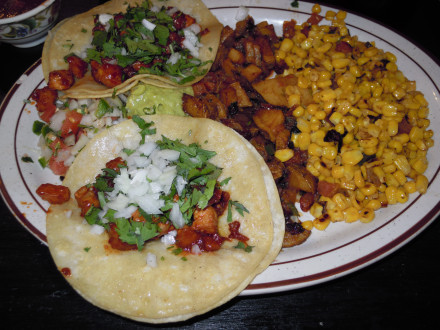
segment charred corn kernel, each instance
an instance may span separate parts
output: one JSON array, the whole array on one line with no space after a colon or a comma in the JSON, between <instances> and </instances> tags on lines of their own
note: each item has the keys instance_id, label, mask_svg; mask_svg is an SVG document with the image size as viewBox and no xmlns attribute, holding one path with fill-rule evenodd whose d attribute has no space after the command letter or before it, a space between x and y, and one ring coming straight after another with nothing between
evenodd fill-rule
<instances>
[{"instance_id":1,"label":"charred corn kernel","mask_svg":"<svg viewBox=\"0 0 440 330\"><path fill-rule=\"evenodd\" d=\"M288 106L291 107L296 106L294 105L299 105L301 101L301 97L300 94L292 94L288 96Z\"/></svg>"},{"instance_id":2,"label":"charred corn kernel","mask_svg":"<svg viewBox=\"0 0 440 330\"><path fill-rule=\"evenodd\" d=\"M416 186L416 182L414 181L407 181L403 186L404 190L409 194L411 194L417 191Z\"/></svg>"},{"instance_id":3,"label":"charred corn kernel","mask_svg":"<svg viewBox=\"0 0 440 330\"><path fill-rule=\"evenodd\" d=\"M293 141L295 146L304 151L308 149L311 141L310 134L308 133L301 133L299 134L294 134L296 137L296 141Z\"/></svg>"},{"instance_id":4,"label":"charred corn kernel","mask_svg":"<svg viewBox=\"0 0 440 330\"><path fill-rule=\"evenodd\" d=\"M434 134L433 131L434 130L428 130L424 132L424 138L427 139L432 138Z\"/></svg>"},{"instance_id":5,"label":"charred corn kernel","mask_svg":"<svg viewBox=\"0 0 440 330\"><path fill-rule=\"evenodd\" d=\"M428 102L426 100L423 94L419 93L417 93L414 98L420 105L424 107L428 106Z\"/></svg>"},{"instance_id":6,"label":"charred corn kernel","mask_svg":"<svg viewBox=\"0 0 440 330\"><path fill-rule=\"evenodd\" d=\"M306 133L310 133L310 125L308 121L302 118L298 118L297 121L297 128L302 132Z\"/></svg>"},{"instance_id":7,"label":"charred corn kernel","mask_svg":"<svg viewBox=\"0 0 440 330\"><path fill-rule=\"evenodd\" d=\"M296 65L296 57L294 55L290 54L289 54L285 56L284 60L285 62L288 66L289 67L295 67Z\"/></svg>"},{"instance_id":8,"label":"charred corn kernel","mask_svg":"<svg viewBox=\"0 0 440 330\"><path fill-rule=\"evenodd\" d=\"M435 143L433 139L432 138L428 138L427 140L426 138L425 145L427 149L428 149L434 146Z\"/></svg>"},{"instance_id":9,"label":"charred corn kernel","mask_svg":"<svg viewBox=\"0 0 440 330\"><path fill-rule=\"evenodd\" d=\"M396 63L390 62L385 65L387 66L385 66L388 71L392 72L396 72L398 68L397 67Z\"/></svg>"},{"instance_id":10,"label":"charred corn kernel","mask_svg":"<svg viewBox=\"0 0 440 330\"><path fill-rule=\"evenodd\" d=\"M386 52L385 54L385 58L389 61L392 62L396 62L397 60L396 56L390 52Z\"/></svg>"},{"instance_id":11,"label":"charred corn kernel","mask_svg":"<svg viewBox=\"0 0 440 330\"><path fill-rule=\"evenodd\" d=\"M420 139L421 140L417 140L415 143L418 149L419 149L423 151L424 151L428 149L424 140Z\"/></svg>"},{"instance_id":12,"label":"charred corn kernel","mask_svg":"<svg viewBox=\"0 0 440 330\"><path fill-rule=\"evenodd\" d=\"M402 204L407 202L409 197L408 196L404 189L398 188L397 191L396 195L397 201L398 203L402 203Z\"/></svg>"},{"instance_id":13,"label":"charred corn kernel","mask_svg":"<svg viewBox=\"0 0 440 330\"><path fill-rule=\"evenodd\" d=\"M294 45L292 40L288 38L285 38L281 43L280 47L279 49L284 52L286 53L290 51Z\"/></svg>"},{"instance_id":14,"label":"charred corn kernel","mask_svg":"<svg viewBox=\"0 0 440 330\"><path fill-rule=\"evenodd\" d=\"M301 222L303 228L307 230L312 230L314 226L313 227L313 222L310 220L305 221Z\"/></svg>"},{"instance_id":15,"label":"charred corn kernel","mask_svg":"<svg viewBox=\"0 0 440 330\"><path fill-rule=\"evenodd\" d=\"M343 139L343 143L346 145L350 144L354 139L354 135L353 134L349 132L350 133L347 133Z\"/></svg>"},{"instance_id":16,"label":"charred corn kernel","mask_svg":"<svg viewBox=\"0 0 440 330\"><path fill-rule=\"evenodd\" d=\"M362 160L363 156L361 151L359 150L350 150L352 151L348 151L342 154L342 163L345 165L355 165L357 164Z\"/></svg>"},{"instance_id":17,"label":"charred corn kernel","mask_svg":"<svg viewBox=\"0 0 440 330\"><path fill-rule=\"evenodd\" d=\"M337 69L341 69L347 67L350 63L350 59L346 58L334 58L331 63L334 68Z\"/></svg>"},{"instance_id":18,"label":"charred corn kernel","mask_svg":"<svg viewBox=\"0 0 440 330\"><path fill-rule=\"evenodd\" d=\"M394 172L395 170L396 172L397 166L393 163L386 165L382 167L382 169L385 174L389 174Z\"/></svg>"},{"instance_id":19,"label":"charred corn kernel","mask_svg":"<svg viewBox=\"0 0 440 330\"><path fill-rule=\"evenodd\" d=\"M332 176L333 177L337 179L344 177L344 166L336 165L334 166L333 166L331 170Z\"/></svg>"},{"instance_id":20,"label":"charred corn kernel","mask_svg":"<svg viewBox=\"0 0 440 330\"><path fill-rule=\"evenodd\" d=\"M314 13L319 14L321 12L321 8L319 4L314 4L312 8L312 13Z\"/></svg>"},{"instance_id":21,"label":"charred corn kernel","mask_svg":"<svg viewBox=\"0 0 440 330\"><path fill-rule=\"evenodd\" d=\"M316 48L316 51L320 53L325 53L331 49L332 45L332 43L328 42L325 43L319 47Z\"/></svg>"},{"instance_id":22,"label":"charred corn kernel","mask_svg":"<svg viewBox=\"0 0 440 330\"><path fill-rule=\"evenodd\" d=\"M327 219L318 218L313 220L313 226L318 230L322 231L326 229L330 223L330 221L331 220Z\"/></svg>"},{"instance_id":23,"label":"charred corn kernel","mask_svg":"<svg viewBox=\"0 0 440 330\"><path fill-rule=\"evenodd\" d=\"M363 148L373 148L377 146L379 142L378 138L372 137L368 139L363 139L359 141L359 145Z\"/></svg>"},{"instance_id":24,"label":"charred corn kernel","mask_svg":"<svg viewBox=\"0 0 440 330\"><path fill-rule=\"evenodd\" d=\"M393 175L394 174L388 173L386 173L385 176L385 182L387 186L391 186L398 187L399 185L399 183Z\"/></svg>"},{"instance_id":25,"label":"charred corn kernel","mask_svg":"<svg viewBox=\"0 0 440 330\"><path fill-rule=\"evenodd\" d=\"M354 173L354 181L355 185L359 188L361 188L365 186L365 181L362 175L362 173L360 169L356 169Z\"/></svg>"},{"instance_id":26,"label":"charred corn kernel","mask_svg":"<svg viewBox=\"0 0 440 330\"><path fill-rule=\"evenodd\" d=\"M416 190L421 194L425 194L427 190L429 182L425 175L421 175L423 174L416 176L415 184Z\"/></svg>"},{"instance_id":27,"label":"charred corn kernel","mask_svg":"<svg viewBox=\"0 0 440 330\"><path fill-rule=\"evenodd\" d=\"M318 203L314 203L310 209L310 213L313 217L318 218L321 216L322 216L323 208L323 206L322 205Z\"/></svg>"},{"instance_id":28,"label":"charred corn kernel","mask_svg":"<svg viewBox=\"0 0 440 330\"><path fill-rule=\"evenodd\" d=\"M377 193L377 187L373 184L369 182L367 182L364 186L360 188L360 190L366 197L371 196Z\"/></svg>"},{"instance_id":29,"label":"charred corn kernel","mask_svg":"<svg viewBox=\"0 0 440 330\"><path fill-rule=\"evenodd\" d=\"M392 205L397 203L397 191L398 193L397 187L393 186L388 186L385 191L386 199L387 197L388 204Z\"/></svg>"},{"instance_id":30,"label":"charred corn kernel","mask_svg":"<svg viewBox=\"0 0 440 330\"><path fill-rule=\"evenodd\" d=\"M284 60L284 59L286 56L286 52L285 52L281 50L277 50L275 56L276 56L276 60L278 61L280 60Z\"/></svg>"},{"instance_id":31,"label":"charred corn kernel","mask_svg":"<svg viewBox=\"0 0 440 330\"><path fill-rule=\"evenodd\" d=\"M330 87L332 85L332 81L329 79L327 80L318 81L316 84L317 86L318 87L322 89Z\"/></svg>"},{"instance_id":32,"label":"charred corn kernel","mask_svg":"<svg viewBox=\"0 0 440 330\"><path fill-rule=\"evenodd\" d=\"M327 158L325 159L333 160L337 158L338 152L337 147L333 146L326 146L322 148L322 157Z\"/></svg>"},{"instance_id":33,"label":"charred corn kernel","mask_svg":"<svg viewBox=\"0 0 440 330\"><path fill-rule=\"evenodd\" d=\"M368 208L364 208L358 213L360 214L359 219L360 221L364 223L368 223L370 222L375 218L375 214L373 209Z\"/></svg>"},{"instance_id":34,"label":"charred corn kernel","mask_svg":"<svg viewBox=\"0 0 440 330\"><path fill-rule=\"evenodd\" d=\"M343 114L342 114L338 112L333 112L331 116L329 118L330 122L332 122L335 126L339 124L341 121L343 117Z\"/></svg>"},{"instance_id":35,"label":"charred corn kernel","mask_svg":"<svg viewBox=\"0 0 440 330\"><path fill-rule=\"evenodd\" d=\"M399 141L402 145L407 143L409 140L409 135L405 133L401 133L403 134L399 134L393 137L394 140Z\"/></svg>"},{"instance_id":36,"label":"charred corn kernel","mask_svg":"<svg viewBox=\"0 0 440 330\"><path fill-rule=\"evenodd\" d=\"M398 132L398 124L396 120L390 120L388 123L387 131L388 131L389 136L395 136Z\"/></svg>"},{"instance_id":37,"label":"charred corn kernel","mask_svg":"<svg viewBox=\"0 0 440 330\"><path fill-rule=\"evenodd\" d=\"M334 19L336 16L336 12L332 11L333 10L328 10L325 15L325 19L330 21Z\"/></svg>"},{"instance_id":38,"label":"charred corn kernel","mask_svg":"<svg viewBox=\"0 0 440 330\"><path fill-rule=\"evenodd\" d=\"M391 104L387 104L382 107L382 114L385 116L389 117L393 117L397 116L398 112L397 107Z\"/></svg>"},{"instance_id":39,"label":"charred corn kernel","mask_svg":"<svg viewBox=\"0 0 440 330\"><path fill-rule=\"evenodd\" d=\"M303 76L299 76L298 79L297 86L300 88L308 88L309 86L309 82L307 78Z\"/></svg>"},{"instance_id":40,"label":"charred corn kernel","mask_svg":"<svg viewBox=\"0 0 440 330\"><path fill-rule=\"evenodd\" d=\"M301 106L299 106L295 108L292 113L294 115L292 116L298 117L302 117L304 115L305 111L305 109Z\"/></svg>"},{"instance_id":41,"label":"charred corn kernel","mask_svg":"<svg viewBox=\"0 0 440 330\"><path fill-rule=\"evenodd\" d=\"M320 110L319 105L315 103L310 103L312 104L307 105L306 110L310 115L314 115L316 112Z\"/></svg>"},{"instance_id":42,"label":"charred corn kernel","mask_svg":"<svg viewBox=\"0 0 440 330\"><path fill-rule=\"evenodd\" d=\"M407 179L405 175L401 170L397 170L392 174L396 180L397 180L400 185L404 185L406 183Z\"/></svg>"},{"instance_id":43,"label":"charred corn kernel","mask_svg":"<svg viewBox=\"0 0 440 330\"><path fill-rule=\"evenodd\" d=\"M341 208L339 209L344 209L348 207L349 205L345 196L341 193L336 193L332 198L333 202L336 203L337 207Z\"/></svg>"},{"instance_id":44,"label":"charred corn kernel","mask_svg":"<svg viewBox=\"0 0 440 330\"><path fill-rule=\"evenodd\" d=\"M282 162L285 162L292 158L294 155L294 151L291 149L279 149L281 150L276 150L274 156L279 160Z\"/></svg>"},{"instance_id":45,"label":"charred corn kernel","mask_svg":"<svg viewBox=\"0 0 440 330\"><path fill-rule=\"evenodd\" d=\"M423 138L423 130L420 128L416 126L413 126L410 131L409 136L410 141L414 143L415 142Z\"/></svg>"},{"instance_id":46,"label":"charred corn kernel","mask_svg":"<svg viewBox=\"0 0 440 330\"><path fill-rule=\"evenodd\" d=\"M350 107L349 112L351 114L356 117L360 117L362 115L362 111L358 108L354 107Z\"/></svg>"},{"instance_id":47,"label":"charred corn kernel","mask_svg":"<svg viewBox=\"0 0 440 330\"><path fill-rule=\"evenodd\" d=\"M322 155L322 149L319 145L315 143L311 143L309 146L308 151L309 156L314 156L321 157Z\"/></svg>"},{"instance_id":48,"label":"charred corn kernel","mask_svg":"<svg viewBox=\"0 0 440 330\"><path fill-rule=\"evenodd\" d=\"M368 201L365 207L369 208L373 210L377 210L381 208L382 206L382 205L380 201L376 199L372 199L374 200L368 200Z\"/></svg>"},{"instance_id":49,"label":"charred corn kernel","mask_svg":"<svg viewBox=\"0 0 440 330\"><path fill-rule=\"evenodd\" d=\"M426 157L417 157L411 165L412 167L417 173L422 174L426 171L428 164Z\"/></svg>"},{"instance_id":50,"label":"charred corn kernel","mask_svg":"<svg viewBox=\"0 0 440 330\"><path fill-rule=\"evenodd\" d=\"M329 216L331 221L334 222L344 221L344 215L343 210L342 210L337 207L334 208L327 211L327 212Z\"/></svg>"},{"instance_id":51,"label":"charred corn kernel","mask_svg":"<svg viewBox=\"0 0 440 330\"><path fill-rule=\"evenodd\" d=\"M345 220L345 222L350 223L354 222L359 220L359 211L357 208L353 207L349 207L343 211Z\"/></svg>"},{"instance_id":52,"label":"charred corn kernel","mask_svg":"<svg viewBox=\"0 0 440 330\"><path fill-rule=\"evenodd\" d=\"M404 155L396 155L398 156L394 159L394 163L399 170L403 172L404 175L408 175L410 173L411 167L407 159Z\"/></svg>"}]
</instances>

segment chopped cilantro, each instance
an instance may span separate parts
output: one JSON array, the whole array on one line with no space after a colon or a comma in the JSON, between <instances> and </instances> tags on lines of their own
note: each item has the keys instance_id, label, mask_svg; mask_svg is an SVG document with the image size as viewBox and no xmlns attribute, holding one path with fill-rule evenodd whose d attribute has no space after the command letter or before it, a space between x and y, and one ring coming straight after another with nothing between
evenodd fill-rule
<instances>
[{"instance_id":1,"label":"chopped cilantro","mask_svg":"<svg viewBox=\"0 0 440 330\"><path fill-rule=\"evenodd\" d=\"M145 136L148 135L152 135L156 133L156 129L151 127L153 124L153 122L148 122L148 123L140 117L136 115L135 114L132 118L132 119L138 126L141 130L140 135L141 133L141 140L140 144L144 144L145 142Z\"/></svg>"},{"instance_id":2,"label":"chopped cilantro","mask_svg":"<svg viewBox=\"0 0 440 330\"><path fill-rule=\"evenodd\" d=\"M44 157L40 157L38 160L38 161L42 168L46 168L48 164L48 162Z\"/></svg>"},{"instance_id":3,"label":"chopped cilantro","mask_svg":"<svg viewBox=\"0 0 440 330\"><path fill-rule=\"evenodd\" d=\"M241 241L239 241L235 247L234 245L234 248L241 249L245 250L244 251L249 253L253 251L252 250L254 246L252 246L248 245Z\"/></svg>"},{"instance_id":4,"label":"chopped cilantro","mask_svg":"<svg viewBox=\"0 0 440 330\"><path fill-rule=\"evenodd\" d=\"M24 156L20 159L24 162L27 163L32 163L34 162L32 158L29 156Z\"/></svg>"},{"instance_id":5,"label":"chopped cilantro","mask_svg":"<svg viewBox=\"0 0 440 330\"><path fill-rule=\"evenodd\" d=\"M245 206L240 203L236 201L229 200L228 205L228 211L227 218L227 222L232 222L232 206L234 206L237 212L242 216L244 216L244 212L249 213L249 212Z\"/></svg>"},{"instance_id":6,"label":"chopped cilantro","mask_svg":"<svg viewBox=\"0 0 440 330\"><path fill-rule=\"evenodd\" d=\"M292 1L290 5L292 6L290 7L297 8L299 7L299 1L295 0L296 1Z\"/></svg>"},{"instance_id":7,"label":"chopped cilantro","mask_svg":"<svg viewBox=\"0 0 440 330\"><path fill-rule=\"evenodd\" d=\"M85 247L84 250L85 252L89 252L91 248L92 247Z\"/></svg>"}]
</instances>

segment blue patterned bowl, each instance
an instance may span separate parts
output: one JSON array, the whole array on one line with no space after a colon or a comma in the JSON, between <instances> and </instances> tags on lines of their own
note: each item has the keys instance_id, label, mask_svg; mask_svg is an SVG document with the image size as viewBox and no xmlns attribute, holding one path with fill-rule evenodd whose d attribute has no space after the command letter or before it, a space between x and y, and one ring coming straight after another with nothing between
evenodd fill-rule
<instances>
[{"instance_id":1,"label":"blue patterned bowl","mask_svg":"<svg viewBox=\"0 0 440 330\"><path fill-rule=\"evenodd\" d=\"M61 0L47 0L42 2L39 6L27 12L13 17L0 19L0 42L9 43L17 47L24 48L35 46L45 41L48 32L54 25L57 19Z\"/></svg>"}]
</instances>

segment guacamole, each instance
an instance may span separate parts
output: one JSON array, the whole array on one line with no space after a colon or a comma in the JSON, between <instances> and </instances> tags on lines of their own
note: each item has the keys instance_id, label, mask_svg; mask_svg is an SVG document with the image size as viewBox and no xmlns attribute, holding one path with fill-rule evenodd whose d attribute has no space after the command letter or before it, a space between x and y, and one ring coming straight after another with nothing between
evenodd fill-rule
<instances>
[{"instance_id":1,"label":"guacamole","mask_svg":"<svg viewBox=\"0 0 440 330\"><path fill-rule=\"evenodd\" d=\"M182 109L182 97L183 93L193 95L192 87L172 88L166 88L143 84L140 84L133 88L128 98L126 105L128 111L128 115L163 114L167 114L184 116L185 114Z\"/></svg>"}]
</instances>

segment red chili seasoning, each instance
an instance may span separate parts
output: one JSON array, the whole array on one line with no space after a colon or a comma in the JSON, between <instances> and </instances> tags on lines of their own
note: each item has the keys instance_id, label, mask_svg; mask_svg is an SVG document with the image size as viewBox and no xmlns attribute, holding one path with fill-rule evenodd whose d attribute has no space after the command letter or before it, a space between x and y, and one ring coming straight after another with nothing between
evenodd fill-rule
<instances>
[{"instance_id":1,"label":"red chili seasoning","mask_svg":"<svg viewBox=\"0 0 440 330\"><path fill-rule=\"evenodd\" d=\"M70 268L66 267L65 267L61 269L61 273L66 277L67 277L71 276L71 272Z\"/></svg>"}]
</instances>

